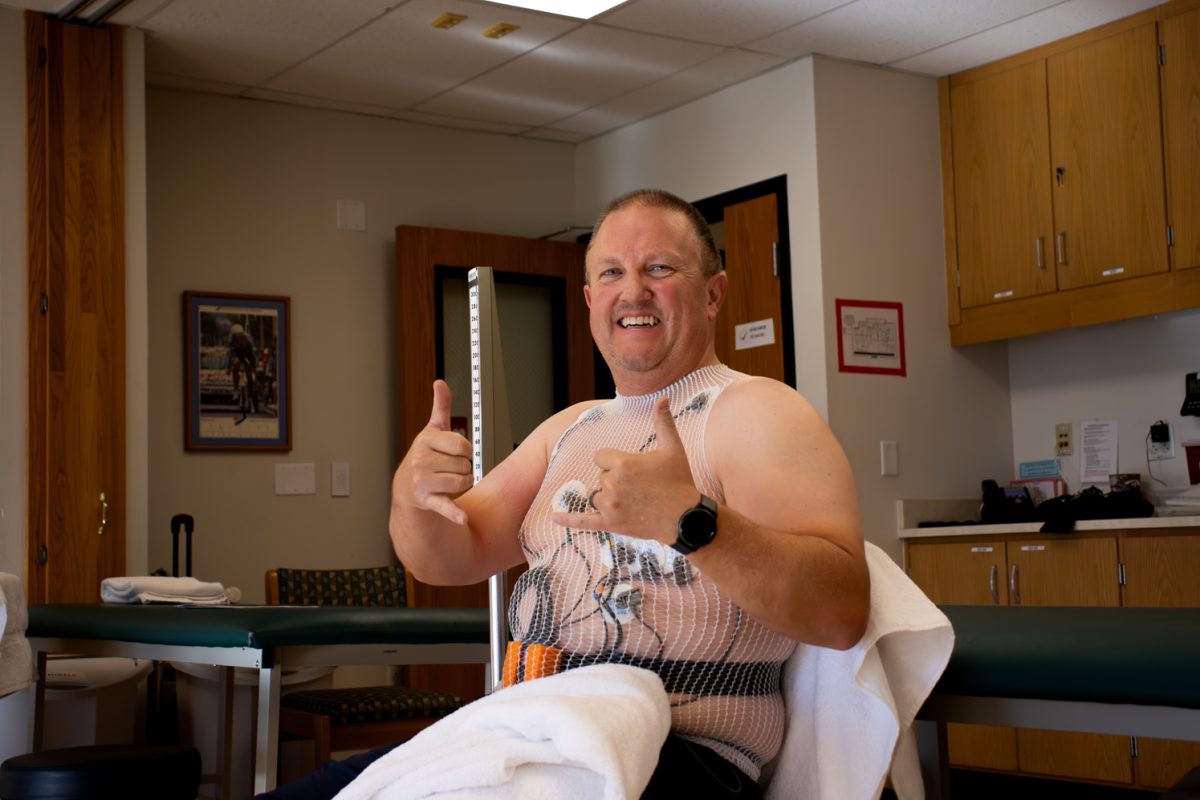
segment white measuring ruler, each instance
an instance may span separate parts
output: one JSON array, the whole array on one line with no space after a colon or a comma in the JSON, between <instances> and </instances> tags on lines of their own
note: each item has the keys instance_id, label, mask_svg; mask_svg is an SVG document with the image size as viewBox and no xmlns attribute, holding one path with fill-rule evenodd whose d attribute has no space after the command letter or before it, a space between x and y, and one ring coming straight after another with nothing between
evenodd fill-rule
<instances>
[{"instance_id":1,"label":"white measuring ruler","mask_svg":"<svg viewBox=\"0 0 1200 800\"><path fill-rule=\"evenodd\" d=\"M511 431L492 268L479 266L468 272L471 366L471 386L473 461L474 482L478 483L490 469L505 458L512 450ZM501 572L489 577L489 665L488 688L493 689L500 683L504 656L508 638L506 606L507 597L505 574Z\"/></svg>"}]
</instances>

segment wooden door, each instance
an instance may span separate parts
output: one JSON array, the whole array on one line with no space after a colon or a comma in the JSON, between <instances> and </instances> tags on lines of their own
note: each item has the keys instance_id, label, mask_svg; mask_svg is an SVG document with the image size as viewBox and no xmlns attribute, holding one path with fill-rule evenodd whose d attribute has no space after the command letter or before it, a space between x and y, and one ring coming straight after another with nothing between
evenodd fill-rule
<instances>
[{"instance_id":1,"label":"wooden door","mask_svg":"<svg viewBox=\"0 0 1200 800\"><path fill-rule=\"evenodd\" d=\"M27 12L26 27L28 175L27 182L29 306L28 579L30 602L98 602L101 578L125 574L124 229L121 30L69 25Z\"/></svg>"},{"instance_id":2,"label":"wooden door","mask_svg":"<svg viewBox=\"0 0 1200 800\"><path fill-rule=\"evenodd\" d=\"M1116 538L1040 539L1008 542L1010 603L1014 605L1072 606L1117 606L1119 602ZM1133 783L1130 737L1025 729L1018 729L1017 736L1019 768L1021 772L1123 783Z\"/></svg>"},{"instance_id":3,"label":"wooden door","mask_svg":"<svg viewBox=\"0 0 1200 800\"><path fill-rule=\"evenodd\" d=\"M1163 113L1168 197L1168 219L1173 227L1174 245L1171 249L1172 267L1177 270L1200 267L1200 46L1200 9L1164 18L1160 28L1165 62L1161 68Z\"/></svg>"},{"instance_id":4,"label":"wooden door","mask_svg":"<svg viewBox=\"0 0 1200 800\"><path fill-rule=\"evenodd\" d=\"M1184 529L1178 535L1122 536L1119 540L1121 562L1124 566L1123 605L1147 607L1200 607L1200 530ZM1139 737L1135 762L1138 784L1149 788L1162 789L1172 786L1193 767L1200 763L1200 743L1175 741Z\"/></svg>"},{"instance_id":5,"label":"wooden door","mask_svg":"<svg viewBox=\"0 0 1200 800\"><path fill-rule=\"evenodd\" d=\"M1055 256L1060 290L1166 271L1168 264L1156 26L1150 23L1050 57L1047 63L1056 237Z\"/></svg>"},{"instance_id":6,"label":"wooden door","mask_svg":"<svg viewBox=\"0 0 1200 800\"><path fill-rule=\"evenodd\" d=\"M1038 61L977 80L953 84L950 91L951 135L953 150L955 206L960 305L964 308L1056 291L1057 285L1051 250L1053 232L1049 128L1047 109L1045 61Z\"/></svg>"},{"instance_id":7,"label":"wooden door","mask_svg":"<svg viewBox=\"0 0 1200 800\"><path fill-rule=\"evenodd\" d=\"M567 404L594 398L592 343L583 293L584 247L576 243L547 241L510 236L402 225L396 228L398 374L404 376L401 388L399 451L401 456L428 421L437 361L437 314L440 301L435 292L437 270L465 273L474 266L489 266L497 271L562 279L566 286L565 337L567 372ZM473 665L408 666L408 682L415 687L454 692L469 700L483 695L484 668ZM463 587L432 586L414 580L409 595L410 605L421 607L486 607L488 603L487 582ZM519 571L509 571L509 590Z\"/></svg>"},{"instance_id":8,"label":"wooden door","mask_svg":"<svg viewBox=\"0 0 1200 800\"><path fill-rule=\"evenodd\" d=\"M765 376L785 381L780 279L776 267L776 252L779 242L776 195L770 194L724 208L726 271L729 281L729 291L717 322L716 339L716 354L721 361L734 369L748 374ZM738 331L737 326L752 322L761 322L760 330L770 332L771 344L756 345L754 341L760 329Z\"/></svg>"},{"instance_id":9,"label":"wooden door","mask_svg":"<svg viewBox=\"0 0 1200 800\"><path fill-rule=\"evenodd\" d=\"M910 577L935 604L984 604L1005 605L1007 601L1005 546L1004 541L984 541L941 543L922 543L909 540L906 544L907 570ZM947 730L949 758L951 764L989 769L1015 771L1018 767L1016 731L1010 727L948 723Z\"/></svg>"}]
</instances>

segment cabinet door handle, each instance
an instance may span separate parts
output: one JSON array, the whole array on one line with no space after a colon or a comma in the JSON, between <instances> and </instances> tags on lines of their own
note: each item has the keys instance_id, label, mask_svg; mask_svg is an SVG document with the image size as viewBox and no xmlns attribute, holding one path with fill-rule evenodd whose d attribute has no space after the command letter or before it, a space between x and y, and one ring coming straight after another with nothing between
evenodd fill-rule
<instances>
[{"instance_id":1,"label":"cabinet door handle","mask_svg":"<svg viewBox=\"0 0 1200 800\"><path fill-rule=\"evenodd\" d=\"M1044 244L1044 236L1037 236L1035 243L1035 252L1036 268L1044 270L1046 267L1043 256Z\"/></svg>"},{"instance_id":2,"label":"cabinet door handle","mask_svg":"<svg viewBox=\"0 0 1200 800\"><path fill-rule=\"evenodd\" d=\"M107 517L108 505L105 492L100 492L99 499L101 506L101 519L98 531L98 535L104 535L107 525Z\"/></svg>"},{"instance_id":3,"label":"cabinet door handle","mask_svg":"<svg viewBox=\"0 0 1200 800\"><path fill-rule=\"evenodd\" d=\"M993 600L994 605L1000 605L1000 599L998 593L997 579L998 575L998 565L993 563L989 575L989 587Z\"/></svg>"},{"instance_id":4,"label":"cabinet door handle","mask_svg":"<svg viewBox=\"0 0 1200 800\"><path fill-rule=\"evenodd\" d=\"M1013 564L1010 571L1009 583L1010 595L1010 602L1015 605L1021 605L1021 600L1018 585L1019 567L1017 564Z\"/></svg>"},{"instance_id":5,"label":"cabinet door handle","mask_svg":"<svg viewBox=\"0 0 1200 800\"><path fill-rule=\"evenodd\" d=\"M1059 265L1067 265L1066 254L1065 232L1059 232L1056 236L1056 263Z\"/></svg>"}]
</instances>

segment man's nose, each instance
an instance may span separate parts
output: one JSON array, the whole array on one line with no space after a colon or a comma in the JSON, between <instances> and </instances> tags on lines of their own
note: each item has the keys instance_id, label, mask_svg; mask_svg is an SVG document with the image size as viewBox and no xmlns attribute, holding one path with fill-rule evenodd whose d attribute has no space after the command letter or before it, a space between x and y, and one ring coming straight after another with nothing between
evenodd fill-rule
<instances>
[{"instance_id":1,"label":"man's nose","mask_svg":"<svg viewBox=\"0 0 1200 800\"><path fill-rule=\"evenodd\" d=\"M644 300L651 295L649 280L640 270L631 270L626 273L621 285L621 300L628 302L635 302Z\"/></svg>"}]
</instances>

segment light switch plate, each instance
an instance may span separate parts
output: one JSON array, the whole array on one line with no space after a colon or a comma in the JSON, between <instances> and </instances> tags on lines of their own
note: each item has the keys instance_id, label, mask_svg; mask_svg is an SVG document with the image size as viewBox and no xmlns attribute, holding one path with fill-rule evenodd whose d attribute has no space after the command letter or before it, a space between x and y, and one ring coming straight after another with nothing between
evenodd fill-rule
<instances>
[{"instance_id":1,"label":"light switch plate","mask_svg":"<svg viewBox=\"0 0 1200 800\"><path fill-rule=\"evenodd\" d=\"M898 454L897 443L894 441L880 441L881 473L882 476L896 476L899 474L898 465Z\"/></svg>"},{"instance_id":2,"label":"light switch plate","mask_svg":"<svg viewBox=\"0 0 1200 800\"><path fill-rule=\"evenodd\" d=\"M333 462L331 466L331 496L338 497L346 497L350 496L350 466L348 462Z\"/></svg>"}]
</instances>

